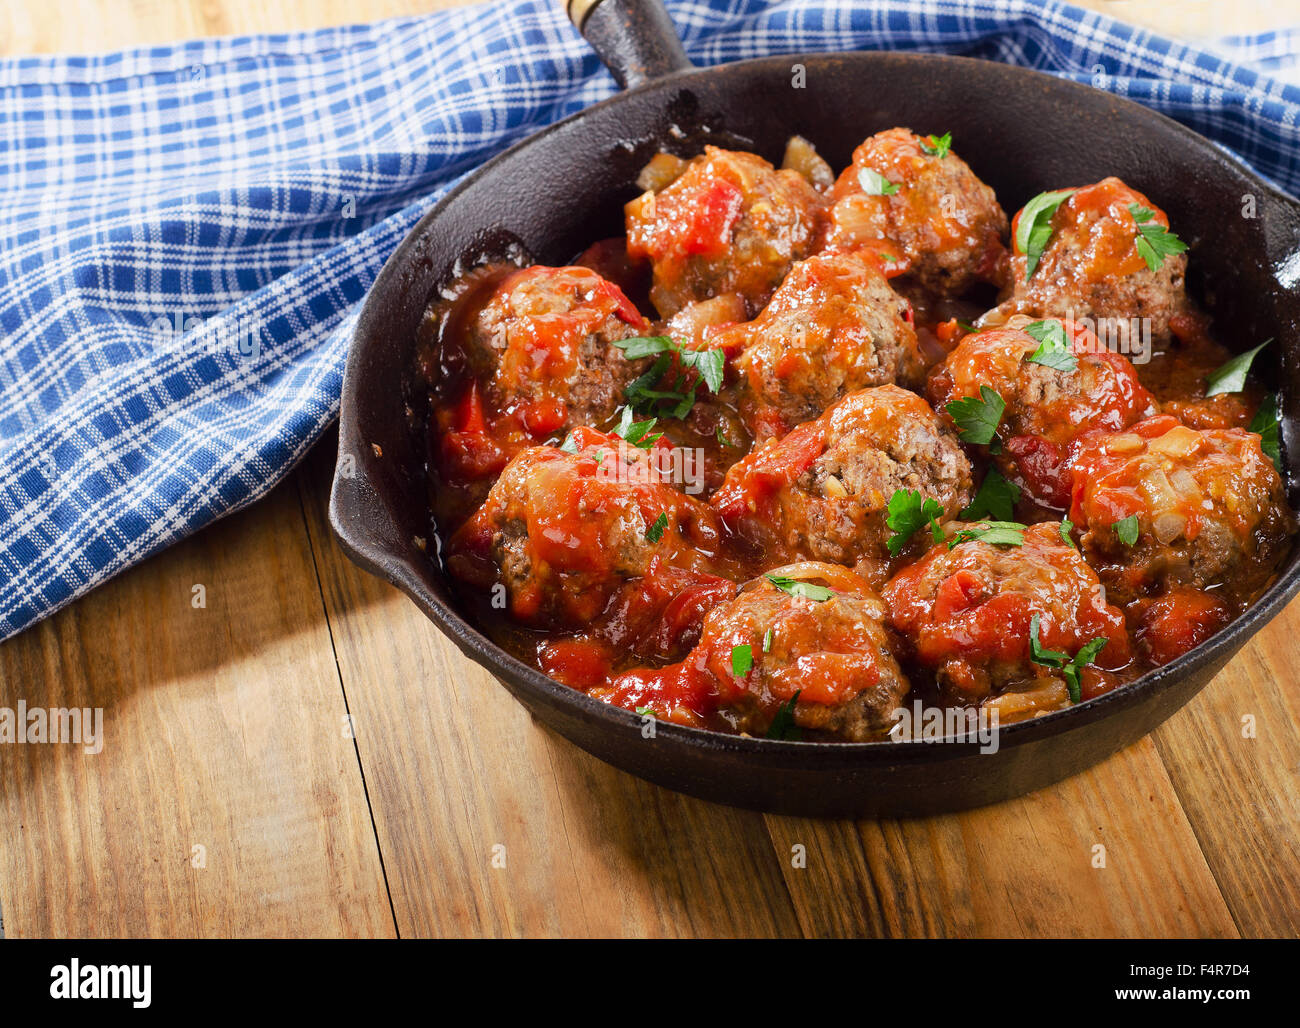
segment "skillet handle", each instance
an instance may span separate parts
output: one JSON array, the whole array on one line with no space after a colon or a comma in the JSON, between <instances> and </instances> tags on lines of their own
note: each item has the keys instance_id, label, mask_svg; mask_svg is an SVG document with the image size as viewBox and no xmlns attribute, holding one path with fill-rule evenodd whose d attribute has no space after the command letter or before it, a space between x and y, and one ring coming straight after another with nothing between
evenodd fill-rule
<instances>
[{"instance_id":1,"label":"skillet handle","mask_svg":"<svg viewBox=\"0 0 1300 1028\"><path fill-rule=\"evenodd\" d=\"M660 0L564 0L569 18L596 52L621 88L630 88L670 73L692 67L669 16Z\"/></svg>"}]
</instances>

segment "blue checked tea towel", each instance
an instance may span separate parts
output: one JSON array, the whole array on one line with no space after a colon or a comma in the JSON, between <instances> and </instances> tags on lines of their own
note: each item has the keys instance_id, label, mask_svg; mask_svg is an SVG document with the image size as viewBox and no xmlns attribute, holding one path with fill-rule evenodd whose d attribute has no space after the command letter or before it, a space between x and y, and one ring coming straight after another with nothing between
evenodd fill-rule
<instances>
[{"instance_id":1,"label":"blue checked tea towel","mask_svg":"<svg viewBox=\"0 0 1300 1028\"><path fill-rule=\"evenodd\" d=\"M0 60L0 636L9 636L139 560L261 496L290 470L335 416L346 347L358 303L387 255L448 185L506 145L615 91L612 82L553 0L515 0L370 25L301 33L199 41L91 57L35 57ZM956 53L1029 66L1094 84L1162 111L1230 149L1287 190L1300 191L1300 88L1285 83L1300 47L1300 33L1280 32L1193 48L1064 4L997 0L667 0L692 59L704 65L773 53L846 49L907 49Z\"/></svg>"}]
</instances>

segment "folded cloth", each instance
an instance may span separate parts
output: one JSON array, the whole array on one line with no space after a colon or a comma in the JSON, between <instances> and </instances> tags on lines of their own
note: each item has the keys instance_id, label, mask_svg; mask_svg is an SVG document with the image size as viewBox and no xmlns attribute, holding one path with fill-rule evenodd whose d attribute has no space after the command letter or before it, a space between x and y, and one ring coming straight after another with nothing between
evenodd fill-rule
<instances>
[{"instance_id":1,"label":"folded cloth","mask_svg":"<svg viewBox=\"0 0 1300 1028\"><path fill-rule=\"evenodd\" d=\"M325 31L199 41L92 57L31 57L0 61L0 589L0 639L11 635L130 565L261 496L290 470L335 417L346 348L359 300L396 243L453 181L511 142L614 92L614 85L553 0L524 0ZM1280 70L1290 66L1296 38L1285 33L1225 41L1215 53L1182 45L1069 5L999 0L786 0L668 0L692 59L705 65L772 53L859 49L936 50L1024 65L1085 81L1156 108L1234 151L1285 189L1300 190L1300 90L1231 61L1234 46Z\"/></svg>"}]
</instances>

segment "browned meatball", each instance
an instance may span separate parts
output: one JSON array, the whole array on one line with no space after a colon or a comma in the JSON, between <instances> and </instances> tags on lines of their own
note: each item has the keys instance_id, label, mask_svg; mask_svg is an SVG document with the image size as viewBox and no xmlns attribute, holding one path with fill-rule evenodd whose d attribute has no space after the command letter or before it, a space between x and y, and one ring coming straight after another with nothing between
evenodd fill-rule
<instances>
[{"instance_id":1,"label":"browned meatball","mask_svg":"<svg viewBox=\"0 0 1300 1028\"><path fill-rule=\"evenodd\" d=\"M654 559L679 567L708 569L719 542L720 527L711 509L666 484L654 450L647 451L595 430L581 427L573 432L574 453L545 445L522 451L505 468L480 509L450 538L447 564L455 576L484 590L501 584L511 616L524 623L579 627L593 621L622 582L644 575Z\"/></svg>"},{"instance_id":2,"label":"browned meatball","mask_svg":"<svg viewBox=\"0 0 1300 1028\"><path fill-rule=\"evenodd\" d=\"M854 566L871 581L879 580L888 561L888 503L896 490L916 490L939 503L950 518L971 500L971 467L952 432L918 395L890 384L848 394L814 421L804 423L780 440L771 440L730 469L722 488L712 497L712 504L733 529L778 559L811 559Z\"/></svg>"},{"instance_id":3,"label":"browned meatball","mask_svg":"<svg viewBox=\"0 0 1300 1028\"><path fill-rule=\"evenodd\" d=\"M982 398L985 387L994 390L1005 405L997 431L999 450L992 459L1003 475L1024 490L1039 505L1065 510L1070 502L1069 460L1076 443L1091 431L1122 429L1156 412L1155 399L1141 384L1133 366L1125 357L1102 348L1093 334L1073 323L1053 319L1035 323L1017 317L1005 327L966 335L941 365L931 372L927 393L936 410L947 410L948 405L969 398ZM1038 332L1051 346L1026 331L1027 327Z\"/></svg>"},{"instance_id":4,"label":"browned meatball","mask_svg":"<svg viewBox=\"0 0 1300 1028\"><path fill-rule=\"evenodd\" d=\"M734 363L740 377L740 410L751 435L760 443L820 414L832 403L854 389L896 382L903 369L917 375L916 339L909 304L894 292L874 261L854 253L818 255L796 264L757 319L714 334L710 345L740 351Z\"/></svg>"},{"instance_id":5,"label":"browned meatball","mask_svg":"<svg viewBox=\"0 0 1300 1028\"><path fill-rule=\"evenodd\" d=\"M1141 351L1148 328L1151 345L1163 345L1170 337L1170 320L1187 309L1185 290L1186 253L1165 254L1153 271L1143 253L1141 225L1157 233L1170 227L1167 215L1141 194L1113 176L1098 183L1073 190L1050 218L1051 233L1031 276L1027 276L1028 260L1020 239L1024 210L1017 214L1013 226L1013 294L998 308L1002 315L1023 314L1038 318L1050 315L1097 322L1091 326L1103 340L1131 355Z\"/></svg>"},{"instance_id":6,"label":"browned meatball","mask_svg":"<svg viewBox=\"0 0 1300 1028\"><path fill-rule=\"evenodd\" d=\"M605 699L632 709L653 709L656 715L692 725L719 718L736 732L768 734L783 706L794 725L850 741L866 741L884 736L910 687L895 658L896 641L887 625L885 603L865 580L844 568L809 562L779 568L745 585L734 598L715 607L706 618L699 643L683 663L656 671L633 671L615 679Z\"/></svg>"},{"instance_id":7,"label":"browned meatball","mask_svg":"<svg viewBox=\"0 0 1300 1028\"><path fill-rule=\"evenodd\" d=\"M505 273L490 289L464 297L465 308L450 316L462 318L465 327L462 345L474 376L483 383L489 407L517 418L528 435L540 439L579 425L597 424L610 416L621 402L625 386L646 368L647 360L628 361L614 341L646 334L650 326L617 286L587 268L536 266Z\"/></svg>"},{"instance_id":8,"label":"browned meatball","mask_svg":"<svg viewBox=\"0 0 1300 1028\"><path fill-rule=\"evenodd\" d=\"M706 147L704 154L688 162L674 181L657 191L650 190L625 206L629 256L650 258L653 268L652 302L665 319L689 303L735 292L744 300L749 317L762 308L795 261L808 255L813 248L817 214L824 200L808 180L794 170L777 170L757 155Z\"/></svg>"},{"instance_id":9,"label":"browned meatball","mask_svg":"<svg viewBox=\"0 0 1300 1028\"><path fill-rule=\"evenodd\" d=\"M916 662L934 672L937 681L951 699L965 703L982 701L994 693L1036 694L1032 709L1049 709L1069 704L1068 687L1058 670L1033 661L1032 635L1036 616L1040 647L1074 656L1095 639L1107 640L1096 659L1101 668L1122 669L1131 658L1123 613L1109 604L1099 578L1064 535L1061 523L1045 522L1024 528L1020 545L999 545L977 538L936 544L922 559L898 572L883 589L894 627L906 638ZM1081 682L1081 698L1091 698L1116 683L1094 669ZM980 528L953 522L947 528L949 540L962 540L961 532ZM1003 714L1024 706L1019 700Z\"/></svg>"},{"instance_id":10,"label":"browned meatball","mask_svg":"<svg viewBox=\"0 0 1300 1028\"><path fill-rule=\"evenodd\" d=\"M1074 461L1071 517L1080 528L1084 551L1118 602L1165 591L1173 586L1216 587L1234 603L1245 604L1270 575L1286 551L1295 521L1286 503L1282 482L1271 460L1262 451L1259 435L1239 429L1194 430L1165 415L1143 421L1124 432L1095 437L1082 446Z\"/></svg>"},{"instance_id":11,"label":"browned meatball","mask_svg":"<svg viewBox=\"0 0 1300 1028\"><path fill-rule=\"evenodd\" d=\"M851 248L862 245L899 251L892 255L905 262L908 275L933 294L959 296L980 280L999 284L1005 252L1002 240L1007 230L1007 218L993 193L954 152L899 127L870 136L855 151L852 164L841 173L834 187L824 232L828 247Z\"/></svg>"}]
</instances>

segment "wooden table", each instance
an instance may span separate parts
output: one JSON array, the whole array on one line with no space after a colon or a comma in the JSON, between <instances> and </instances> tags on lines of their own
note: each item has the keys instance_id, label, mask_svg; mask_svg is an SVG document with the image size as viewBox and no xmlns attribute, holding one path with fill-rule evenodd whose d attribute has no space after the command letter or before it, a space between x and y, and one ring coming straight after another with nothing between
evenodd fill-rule
<instances>
[{"instance_id":1,"label":"wooden table","mask_svg":"<svg viewBox=\"0 0 1300 1028\"><path fill-rule=\"evenodd\" d=\"M106 746L95 756L69 746L0 746L0 903L8 936L791 936L1296 936L1300 928L1300 605L1295 604L1256 637L1220 677L1160 730L1090 772L1011 803L959 815L909 821L818 821L747 813L678 796L612 770L540 727L485 672L463 659L402 595L351 566L332 539L325 515L336 441L329 436L272 496L133 570L0 647L0 688L7 704L105 707ZM6 5L0 43L7 52L98 49L198 35L304 27L417 12L431 0L135 0L113 3ZM1097 6L1159 21L1176 5L1095 2ZM206 608L191 605L195 584L206 586ZM1206 4L1177 4L1186 17L1203 15ZM793 867L793 846L806 847L806 867ZM1233 29L1249 28L1233 5ZM1300 21L1294 6L1273 17Z\"/></svg>"}]
</instances>

